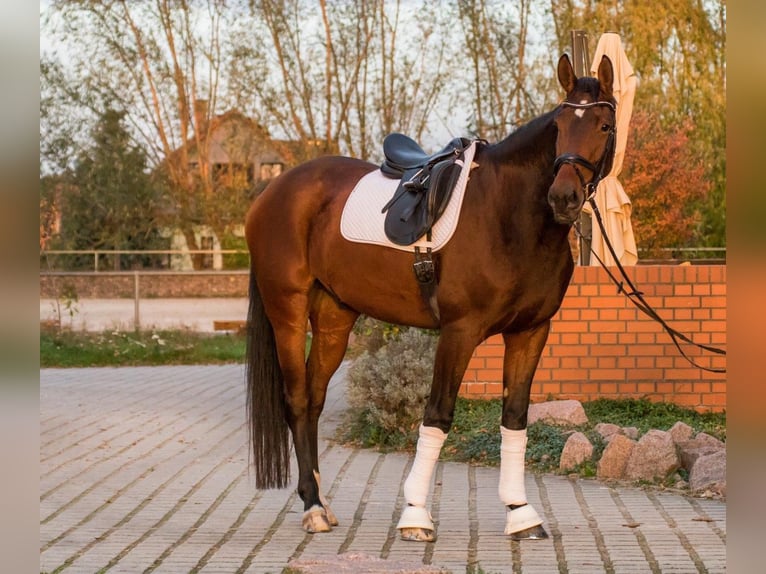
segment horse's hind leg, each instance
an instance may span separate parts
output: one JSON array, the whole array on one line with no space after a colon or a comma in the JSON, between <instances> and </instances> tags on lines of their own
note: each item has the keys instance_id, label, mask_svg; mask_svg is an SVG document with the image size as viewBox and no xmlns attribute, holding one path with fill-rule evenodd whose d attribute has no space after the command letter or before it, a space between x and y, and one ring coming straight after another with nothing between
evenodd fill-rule
<instances>
[{"instance_id":1,"label":"horse's hind leg","mask_svg":"<svg viewBox=\"0 0 766 574\"><path fill-rule=\"evenodd\" d=\"M318 422L325 402L329 381L341 363L346 351L349 335L359 313L342 306L323 288L317 286L312 292L310 304L310 318L312 329L312 342L307 364L306 378L309 391L308 431L311 448L312 471L317 484L320 506L307 506L303 521L304 528L309 531L319 531L324 528L325 521L331 526L337 525L338 521L321 491L320 476L318 461Z\"/></svg>"},{"instance_id":2,"label":"horse's hind leg","mask_svg":"<svg viewBox=\"0 0 766 574\"><path fill-rule=\"evenodd\" d=\"M545 322L536 328L529 331L504 334L505 349L503 383L503 405L501 431L501 463L498 493L507 510L507 518L505 532L515 540L548 538L548 536L542 525L542 520L534 509L527 501L524 480L525 462L527 415L532 380L549 332L549 322Z\"/></svg>"},{"instance_id":3,"label":"horse's hind leg","mask_svg":"<svg viewBox=\"0 0 766 574\"><path fill-rule=\"evenodd\" d=\"M325 515L324 520L314 520L307 526L306 521L306 511L313 508L322 511L317 482L314 474L316 446L315 438L316 434L311 430L312 394L307 374L306 355L305 350L311 286L286 292L283 284L270 285L278 295L263 301L268 302L267 311L272 323L279 362L284 380L285 414L292 436L299 472L297 491L304 502L304 529L311 532L329 531L331 527Z\"/></svg>"}]
</instances>

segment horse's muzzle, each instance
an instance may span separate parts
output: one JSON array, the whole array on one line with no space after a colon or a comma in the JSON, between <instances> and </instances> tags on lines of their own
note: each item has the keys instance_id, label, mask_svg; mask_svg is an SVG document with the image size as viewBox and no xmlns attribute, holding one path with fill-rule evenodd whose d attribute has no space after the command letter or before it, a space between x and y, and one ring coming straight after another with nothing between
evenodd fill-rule
<instances>
[{"instance_id":1,"label":"horse's muzzle","mask_svg":"<svg viewBox=\"0 0 766 574\"><path fill-rule=\"evenodd\" d=\"M551 188L548 194L547 200L553 211L554 220L558 223L564 225L572 225L578 218L584 202L582 195L578 193L576 189L572 189L564 190Z\"/></svg>"}]
</instances>

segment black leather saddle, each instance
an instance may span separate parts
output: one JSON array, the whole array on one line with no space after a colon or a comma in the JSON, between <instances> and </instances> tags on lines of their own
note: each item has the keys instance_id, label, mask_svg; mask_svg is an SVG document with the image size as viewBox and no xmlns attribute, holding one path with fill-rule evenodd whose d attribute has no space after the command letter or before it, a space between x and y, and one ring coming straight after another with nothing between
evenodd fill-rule
<instances>
[{"instance_id":1,"label":"black leather saddle","mask_svg":"<svg viewBox=\"0 0 766 574\"><path fill-rule=\"evenodd\" d=\"M391 200L383 207L382 212L386 213L384 231L391 241L399 245L410 245L425 235L430 233L432 227L444 211L461 172L462 166L456 162L473 141L465 138L455 138L439 152L428 154L412 138L400 133L392 133L385 137L383 144L385 159L380 168L382 173L388 177L401 180Z\"/></svg>"}]
</instances>

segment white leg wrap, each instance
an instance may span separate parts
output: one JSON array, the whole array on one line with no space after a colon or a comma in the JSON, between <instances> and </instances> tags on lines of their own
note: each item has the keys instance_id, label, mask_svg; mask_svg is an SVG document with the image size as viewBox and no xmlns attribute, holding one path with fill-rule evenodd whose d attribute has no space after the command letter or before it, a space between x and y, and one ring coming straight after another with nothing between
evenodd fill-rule
<instances>
[{"instance_id":1,"label":"white leg wrap","mask_svg":"<svg viewBox=\"0 0 766 574\"><path fill-rule=\"evenodd\" d=\"M426 427L421 424L419 430L419 439L417 444L415 460L403 488L404 496L407 503L414 506L425 507L426 501L430 487L431 478L443 444L448 434L435 427Z\"/></svg>"},{"instance_id":2,"label":"white leg wrap","mask_svg":"<svg viewBox=\"0 0 766 574\"><path fill-rule=\"evenodd\" d=\"M500 475L498 491L501 501L506 505L521 505L527 502L524 479L525 463L525 453L527 441L527 429L517 430L509 430L501 425L501 456Z\"/></svg>"},{"instance_id":3,"label":"white leg wrap","mask_svg":"<svg viewBox=\"0 0 766 574\"><path fill-rule=\"evenodd\" d=\"M533 507L527 504L527 500L524 480L525 466L525 453L527 441L527 429L517 430L509 430L501 425L501 460L500 477L498 491L501 501L507 506L512 505L518 508L507 510L506 526L504 532L507 535L522 531L539 525L543 522Z\"/></svg>"}]
</instances>

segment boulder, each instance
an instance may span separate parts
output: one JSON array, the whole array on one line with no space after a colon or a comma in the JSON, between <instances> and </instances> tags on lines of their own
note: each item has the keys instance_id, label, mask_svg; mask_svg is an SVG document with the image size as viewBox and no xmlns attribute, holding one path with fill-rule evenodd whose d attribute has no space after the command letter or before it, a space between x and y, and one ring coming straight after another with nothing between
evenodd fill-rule
<instances>
[{"instance_id":1,"label":"boulder","mask_svg":"<svg viewBox=\"0 0 766 574\"><path fill-rule=\"evenodd\" d=\"M618 479L623 478L624 473L632 452L636 444L633 440L621 434L614 434L609 443L604 450L602 456L597 465L597 474L598 478L605 479L609 478Z\"/></svg>"},{"instance_id":2,"label":"boulder","mask_svg":"<svg viewBox=\"0 0 766 574\"><path fill-rule=\"evenodd\" d=\"M632 451L625 470L625 478L632 480L649 480L664 479L680 468L681 463L671 434L666 431L652 429L645 434L636 444Z\"/></svg>"},{"instance_id":3,"label":"boulder","mask_svg":"<svg viewBox=\"0 0 766 574\"><path fill-rule=\"evenodd\" d=\"M708 490L721 495L725 496L726 492L726 454L725 450L718 450L717 452L701 456L696 460L690 471L689 478L689 485L691 490L696 493Z\"/></svg>"},{"instance_id":4,"label":"boulder","mask_svg":"<svg viewBox=\"0 0 766 574\"><path fill-rule=\"evenodd\" d=\"M685 423L681 421L677 421L668 431L676 444L687 441L691 439L693 434L693 428Z\"/></svg>"},{"instance_id":5,"label":"boulder","mask_svg":"<svg viewBox=\"0 0 766 574\"><path fill-rule=\"evenodd\" d=\"M614 435L620 433L621 429L618 425L610 423L599 423L595 425L595 431L598 432L603 439L608 442Z\"/></svg>"},{"instance_id":6,"label":"boulder","mask_svg":"<svg viewBox=\"0 0 766 574\"><path fill-rule=\"evenodd\" d=\"M431 565L424 565L421 561L387 560L361 553L350 552L334 556L310 559L300 559L289 562L286 568L292 574L432 574L447 573L450 571Z\"/></svg>"},{"instance_id":7,"label":"boulder","mask_svg":"<svg viewBox=\"0 0 766 574\"><path fill-rule=\"evenodd\" d=\"M632 440L638 440L639 435L639 431L637 427L623 427L620 432Z\"/></svg>"},{"instance_id":8,"label":"boulder","mask_svg":"<svg viewBox=\"0 0 766 574\"><path fill-rule=\"evenodd\" d=\"M681 442L677 444L681 466L689 472L700 457L717 453L725 450L725 444L714 437L705 433L699 433L697 436L689 440Z\"/></svg>"},{"instance_id":9,"label":"boulder","mask_svg":"<svg viewBox=\"0 0 766 574\"><path fill-rule=\"evenodd\" d=\"M713 446L718 447L722 449L725 448L725 443L709 434L703 432L699 432L694 438L700 445L709 446Z\"/></svg>"},{"instance_id":10,"label":"boulder","mask_svg":"<svg viewBox=\"0 0 766 574\"><path fill-rule=\"evenodd\" d=\"M576 426L587 423L588 419L580 401L574 400L558 400L532 404L528 407L528 425L538 421L543 421L550 424L566 426Z\"/></svg>"},{"instance_id":11,"label":"boulder","mask_svg":"<svg viewBox=\"0 0 766 574\"><path fill-rule=\"evenodd\" d=\"M589 439L582 432L574 432L568 438L566 442L561 455L559 469L565 471L574 469L584 462L591 459L594 448Z\"/></svg>"}]
</instances>

